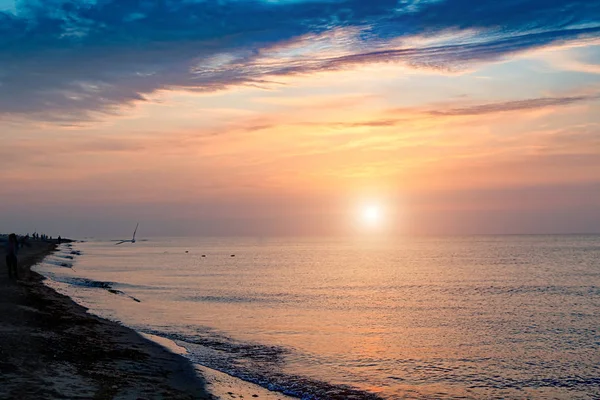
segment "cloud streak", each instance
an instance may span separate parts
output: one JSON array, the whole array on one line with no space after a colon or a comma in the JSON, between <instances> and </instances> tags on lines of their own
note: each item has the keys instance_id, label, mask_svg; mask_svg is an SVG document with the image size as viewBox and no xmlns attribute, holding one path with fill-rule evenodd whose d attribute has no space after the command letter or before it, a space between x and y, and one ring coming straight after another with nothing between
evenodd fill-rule
<instances>
[{"instance_id":1,"label":"cloud streak","mask_svg":"<svg viewBox=\"0 0 600 400\"><path fill-rule=\"evenodd\" d=\"M600 3L580 0L571 1L561 0L481 1L476 4L465 0L422 1L360 0L322 0L287 2L232 1L45 0L25 0L20 2L16 13L0 12L0 116L24 115L28 118L64 123L75 120L96 118L97 113L118 113L122 106L145 100L150 93L175 88L205 91L215 91L237 85L263 85L272 77L343 69L354 65L377 62L400 62L417 68L453 69L474 63L493 60L546 45L600 37ZM403 45L403 40L417 36L430 37L443 32L472 32L438 45L420 46ZM280 51L292 44L308 47L306 51L296 49L284 54ZM309 49L315 42L323 45L318 49Z\"/></svg>"},{"instance_id":2,"label":"cloud streak","mask_svg":"<svg viewBox=\"0 0 600 400\"><path fill-rule=\"evenodd\" d=\"M294 121L293 115L297 113L295 107L290 114L281 112L278 117L266 115L235 122L226 127L220 127L210 131L209 136L216 136L223 132L241 131L246 132L253 132L278 128L283 125L289 126L329 128L334 129L373 128L389 128L433 117L440 118L479 116L513 112L540 110L540 109L565 107L577 104L583 104L600 100L600 94L595 93L577 95L535 98L511 101L478 104L466 103L460 107L436 106L424 106L416 108L401 108L389 110L374 118L348 121L324 121L316 122ZM316 114L319 110L318 106L313 108L309 108L304 111Z\"/></svg>"},{"instance_id":3,"label":"cloud streak","mask_svg":"<svg viewBox=\"0 0 600 400\"><path fill-rule=\"evenodd\" d=\"M510 112L528 110L541 109L549 107L557 107L570 105L599 99L600 95L581 95L581 96L537 98L531 99L503 102L474 105L470 106L450 109L429 111L429 115L440 116L474 116L488 114L493 114L503 112Z\"/></svg>"}]
</instances>

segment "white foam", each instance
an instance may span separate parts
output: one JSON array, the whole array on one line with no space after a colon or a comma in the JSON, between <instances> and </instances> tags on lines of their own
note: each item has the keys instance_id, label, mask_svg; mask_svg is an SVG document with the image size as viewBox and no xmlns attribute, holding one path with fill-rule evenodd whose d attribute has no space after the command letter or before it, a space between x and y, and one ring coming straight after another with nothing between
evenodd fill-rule
<instances>
[{"instance_id":1,"label":"white foam","mask_svg":"<svg viewBox=\"0 0 600 400\"><path fill-rule=\"evenodd\" d=\"M198 364L194 364L197 371L206 381L208 391L218 398L242 398L246 399L250 398L254 398L270 400L284 400L293 398L280 393L270 391L258 385L248 382L242 380L221 372ZM140 333L143 337L156 343L164 347L173 353L186 356L188 352L186 348L167 338L146 333Z\"/></svg>"}]
</instances>

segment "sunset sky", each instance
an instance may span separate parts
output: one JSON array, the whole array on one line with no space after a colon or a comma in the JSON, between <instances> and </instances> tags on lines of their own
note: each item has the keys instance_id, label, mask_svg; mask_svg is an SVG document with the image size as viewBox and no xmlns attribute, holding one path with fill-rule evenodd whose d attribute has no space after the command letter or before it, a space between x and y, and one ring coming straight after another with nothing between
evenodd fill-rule
<instances>
[{"instance_id":1,"label":"sunset sky","mask_svg":"<svg viewBox=\"0 0 600 400\"><path fill-rule=\"evenodd\" d=\"M383 213L380 231L397 234L548 233L600 232L600 2L587 0L204 0L0 0L0 231L39 232L75 236L127 236L139 220L141 235L344 235L373 229L358 222L359 209L376 203Z\"/></svg>"}]
</instances>

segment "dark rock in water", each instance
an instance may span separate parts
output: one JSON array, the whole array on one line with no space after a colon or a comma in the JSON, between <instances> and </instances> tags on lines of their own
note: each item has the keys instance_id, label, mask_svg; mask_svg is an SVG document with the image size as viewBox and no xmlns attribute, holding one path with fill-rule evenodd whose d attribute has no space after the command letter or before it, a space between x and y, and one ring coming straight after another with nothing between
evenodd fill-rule
<instances>
[{"instance_id":1,"label":"dark rock in water","mask_svg":"<svg viewBox=\"0 0 600 400\"><path fill-rule=\"evenodd\" d=\"M105 289L109 292L118 295L122 295L128 297L133 300L139 303L142 301L132 296L128 295L122 291L110 288L110 286Z\"/></svg>"},{"instance_id":2,"label":"dark rock in water","mask_svg":"<svg viewBox=\"0 0 600 400\"><path fill-rule=\"evenodd\" d=\"M185 251L185 253L189 253L189 251Z\"/></svg>"},{"instance_id":3,"label":"dark rock in water","mask_svg":"<svg viewBox=\"0 0 600 400\"><path fill-rule=\"evenodd\" d=\"M231 257L235 257L234 253L233 255L232 253Z\"/></svg>"},{"instance_id":4,"label":"dark rock in water","mask_svg":"<svg viewBox=\"0 0 600 400\"><path fill-rule=\"evenodd\" d=\"M203 254L202 257L206 257L207 256Z\"/></svg>"},{"instance_id":5,"label":"dark rock in water","mask_svg":"<svg viewBox=\"0 0 600 400\"><path fill-rule=\"evenodd\" d=\"M64 267L70 267L70 265L66 263L61 263L61 266Z\"/></svg>"}]
</instances>

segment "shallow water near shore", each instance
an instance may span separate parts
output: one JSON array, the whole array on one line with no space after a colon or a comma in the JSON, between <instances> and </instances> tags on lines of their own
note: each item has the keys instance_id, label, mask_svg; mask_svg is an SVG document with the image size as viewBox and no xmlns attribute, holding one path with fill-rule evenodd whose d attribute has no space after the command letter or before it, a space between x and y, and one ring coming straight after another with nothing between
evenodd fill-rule
<instances>
[{"instance_id":1,"label":"shallow water near shore","mask_svg":"<svg viewBox=\"0 0 600 400\"><path fill-rule=\"evenodd\" d=\"M37 269L50 279L48 283L99 315L121 322L141 332L166 338L186 348L191 361L282 392L305 398L367 399L372 398L591 398L600 396L600 332L597 324L600 307L600 236L486 236L443 238L400 238L385 241L348 239L156 239L118 246L108 241L91 241L64 246Z\"/></svg>"}]
</instances>

